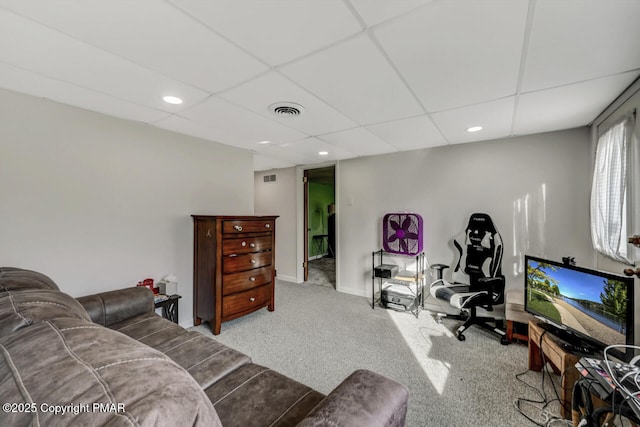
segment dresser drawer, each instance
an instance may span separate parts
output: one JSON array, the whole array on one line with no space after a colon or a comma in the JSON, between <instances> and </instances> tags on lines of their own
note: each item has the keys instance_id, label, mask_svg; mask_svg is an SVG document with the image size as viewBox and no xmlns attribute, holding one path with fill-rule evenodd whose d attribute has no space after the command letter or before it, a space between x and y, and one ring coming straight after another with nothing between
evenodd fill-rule
<instances>
[{"instance_id":1,"label":"dresser drawer","mask_svg":"<svg viewBox=\"0 0 640 427\"><path fill-rule=\"evenodd\" d=\"M223 251L223 255L237 254L241 254L253 252L260 252L272 249L272 239L270 235L265 236L248 237L228 239L224 239L222 243Z\"/></svg>"},{"instance_id":2,"label":"dresser drawer","mask_svg":"<svg viewBox=\"0 0 640 427\"><path fill-rule=\"evenodd\" d=\"M272 267L263 267L258 269L237 273L227 274L223 275L223 282L222 291L223 295L227 295L247 290L270 283L271 282L272 274Z\"/></svg>"},{"instance_id":3,"label":"dresser drawer","mask_svg":"<svg viewBox=\"0 0 640 427\"><path fill-rule=\"evenodd\" d=\"M252 310L264 305L269 302L271 295L271 289L272 285L265 285L247 291L224 297L222 303L222 316L227 317L239 313Z\"/></svg>"},{"instance_id":4,"label":"dresser drawer","mask_svg":"<svg viewBox=\"0 0 640 427\"><path fill-rule=\"evenodd\" d=\"M252 233L270 231L274 230L275 220L225 220L223 223L222 230L223 234L229 234Z\"/></svg>"},{"instance_id":5,"label":"dresser drawer","mask_svg":"<svg viewBox=\"0 0 640 427\"><path fill-rule=\"evenodd\" d=\"M223 258L223 274L249 270L271 265L272 261L272 252L270 251L265 252L245 254L234 256L227 256Z\"/></svg>"}]
</instances>

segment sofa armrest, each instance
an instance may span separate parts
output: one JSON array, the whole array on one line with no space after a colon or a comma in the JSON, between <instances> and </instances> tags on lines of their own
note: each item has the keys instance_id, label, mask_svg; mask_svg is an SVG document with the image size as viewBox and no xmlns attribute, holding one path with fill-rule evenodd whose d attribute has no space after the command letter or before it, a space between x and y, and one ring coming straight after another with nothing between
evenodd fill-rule
<instances>
[{"instance_id":1,"label":"sofa armrest","mask_svg":"<svg viewBox=\"0 0 640 427\"><path fill-rule=\"evenodd\" d=\"M93 322L105 326L109 326L114 324L139 315L154 311L155 307L153 294L148 288L139 286L85 296L76 298L85 309L91 318Z\"/></svg>"},{"instance_id":2,"label":"sofa armrest","mask_svg":"<svg viewBox=\"0 0 640 427\"><path fill-rule=\"evenodd\" d=\"M325 426L329 425L334 426L399 427L404 426L408 402L408 390L402 384L378 374L367 370L357 370L348 377L316 406L298 425L298 427Z\"/></svg>"}]
</instances>

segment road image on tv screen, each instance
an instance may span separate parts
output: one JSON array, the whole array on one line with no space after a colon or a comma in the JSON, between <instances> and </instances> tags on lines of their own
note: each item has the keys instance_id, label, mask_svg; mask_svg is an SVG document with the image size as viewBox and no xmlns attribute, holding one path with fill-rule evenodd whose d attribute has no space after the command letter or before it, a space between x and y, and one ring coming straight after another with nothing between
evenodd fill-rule
<instances>
[{"instance_id":1,"label":"road image on tv screen","mask_svg":"<svg viewBox=\"0 0 640 427\"><path fill-rule=\"evenodd\" d=\"M536 261L530 259L527 269L527 304L532 311L557 323L568 327L602 342L613 344L626 344L626 320L627 288L625 283L619 280L609 279L571 269Z\"/></svg>"}]
</instances>

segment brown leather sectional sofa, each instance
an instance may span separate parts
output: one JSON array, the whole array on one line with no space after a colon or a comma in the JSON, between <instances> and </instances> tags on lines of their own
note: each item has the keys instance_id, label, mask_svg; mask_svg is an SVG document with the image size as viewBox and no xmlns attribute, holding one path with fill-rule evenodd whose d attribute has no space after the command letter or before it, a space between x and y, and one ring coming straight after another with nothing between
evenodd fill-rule
<instances>
[{"instance_id":1,"label":"brown leather sectional sofa","mask_svg":"<svg viewBox=\"0 0 640 427\"><path fill-rule=\"evenodd\" d=\"M357 370L326 396L284 375L253 363L249 357L216 341L213 337L187 330L157 315L154 310L153 296L147 289L135 287L75 299L59 290L55 283L45 275L27 270L5 267L0 269L0 404L0 426L29 426L105 425L114 426L346 426L404 426L409 391L399 383L367 370Z\"/></svg>"}]
</instances>

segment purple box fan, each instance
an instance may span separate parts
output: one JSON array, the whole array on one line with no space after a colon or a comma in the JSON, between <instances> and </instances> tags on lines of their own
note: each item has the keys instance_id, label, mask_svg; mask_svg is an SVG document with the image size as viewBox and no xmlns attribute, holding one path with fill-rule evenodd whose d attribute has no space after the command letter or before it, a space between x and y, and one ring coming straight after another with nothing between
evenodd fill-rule
<instances>
[{"instance_id":1,"label":"purple box fan","mask_svg":"<svg viewBox=\"0 0 640 427\"><path fill-rule=\"evenodd\" d=\"M383 248L385 252L406 255L416 255L422 252L423 248L423 220L420 214L413 213L389 213L383 216Z\"/></svg>"}]
</instances>

